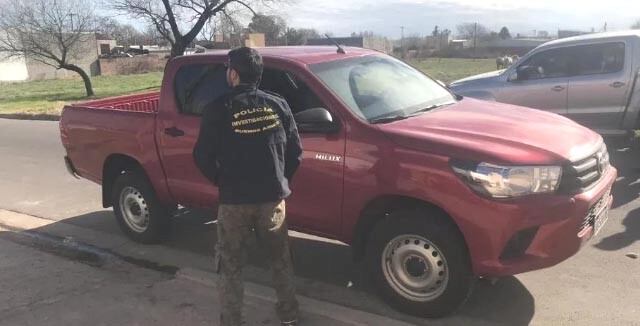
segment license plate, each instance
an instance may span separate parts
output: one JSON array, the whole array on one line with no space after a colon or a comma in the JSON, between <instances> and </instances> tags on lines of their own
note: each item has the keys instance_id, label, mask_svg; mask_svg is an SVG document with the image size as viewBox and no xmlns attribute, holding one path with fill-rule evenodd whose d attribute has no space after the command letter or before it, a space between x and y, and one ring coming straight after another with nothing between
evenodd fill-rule
<instances>
[{"instance_id":1,"label":"license plate","mask_svg":"<svg viewBox=\"0 0 640 326\"><path fill-rule=\"evenodd\" d=\"M601 230L608 220L609 208L609 201L608 194L605 198L606 202L605 206L595 219L594 224L594 236L596 236Z\"/></svg>"}]
</instances>

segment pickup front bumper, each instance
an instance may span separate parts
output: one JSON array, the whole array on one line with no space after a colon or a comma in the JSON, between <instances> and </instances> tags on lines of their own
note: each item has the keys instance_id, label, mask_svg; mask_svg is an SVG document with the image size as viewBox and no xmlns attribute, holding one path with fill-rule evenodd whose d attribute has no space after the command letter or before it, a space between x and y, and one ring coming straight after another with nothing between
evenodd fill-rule
<instances>
[{"instance_id":1,"label":"pickup front bumper","mask_svg":"<svg viewBox=\"0 0 640 326\"><path fill-rule=\"evenodd\" d=\"M489 245L484 245L472 255L475 275L492 277L511 275L552 266L565 260L578 252L582 246L592 238L595 232L595 216L608 211L612 203L611 189L617 176L617 170L611 166L597 184L590 190L572 197L557 195L533 198L516 203L505 203L503 209L496 209L495 204L492 208L494 215L488 217L492 232L485 235L485 239L489 241Z\"/></svg>"}]
</instances>

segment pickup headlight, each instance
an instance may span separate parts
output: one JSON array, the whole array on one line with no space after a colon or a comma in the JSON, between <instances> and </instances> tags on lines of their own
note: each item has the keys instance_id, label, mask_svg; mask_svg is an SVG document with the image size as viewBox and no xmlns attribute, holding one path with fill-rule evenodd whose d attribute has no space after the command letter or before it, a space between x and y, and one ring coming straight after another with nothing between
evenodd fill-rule
<instances>
[{"instance_id":1,"label":"pickup headlight","mask_svg":"<svg viewBox=\"0 0 640 326\"><path fill-rule=\"evenodd\" d=\"M552 193L556 191L559 185L562 172L561 166L503 166L486 163L473 164L469 163L454 162L452 165L454 172L460 177L475 191L494 198L507 198L516 197L539 193Z\"/></svg>"}]
</instances>

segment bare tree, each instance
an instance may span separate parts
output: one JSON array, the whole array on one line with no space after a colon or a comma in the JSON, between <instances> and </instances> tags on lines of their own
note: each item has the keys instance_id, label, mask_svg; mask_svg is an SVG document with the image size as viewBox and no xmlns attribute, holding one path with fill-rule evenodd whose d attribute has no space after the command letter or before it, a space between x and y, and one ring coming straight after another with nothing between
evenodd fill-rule
<instances>
[{"instance_id":1,"label":"bare tree","mask_svg":"<svg viewBox=\"0 0 640 326\"><path fill-rule=\"evenodd\" d=\"M146 29L145 29L143 33L144 41L147 45L151 45L168 46L169 42L163 37L153 25L148 25Z\"/></svg>"},{"instance_id":2,"label":"bare tree","mask_svg":"<svg viewBox=\"0 0 640 326\"><path fill-rule=\"evenodd\" d=\"M87 49L90 40L95 40L95 35L92 31L94 26L93 8L84 1L80 0L23 0L10 3L4 1L0 13L0 52L4 53L10 57L24 57L58 69L70 70L80 75L84 82L87 96L93 96L94 93L89 75L79 66L75 64L83 54L91 50Z\"/></svg>"},{"instance_id":3,"label":"bare tree","mask_svg":"<svg viewBox=\"0 0 640 326\"><path fill-rule=\"evenodd\" d=\"M489 35L489 29L483 25L475 23L463 23L456 26L457 31L459 37L466 39L472 39L476 38L479 39L484 38Z\"/></svg>"},{"instance_id":4,"label":"bare tree","mask_svg":"<svg viewBox=\"0 0 640 326\"><path fill-rule=\"evenodd\" d=\"M241 23L237 20L243 15L238 8L234 8L230 5L218 14L216 16L212 16L203 27L200 33L200 39L210 41L214 41L215 35L223 35L224 38L229 40L242 29Z\"/></svg>"},{"instance_id":5,"label":"bare tree","mask_svg":"<svg viewBox=\"0 0 640 326\"><path fill-rule=\"evenodd\" d=\"M227 7L232 4L238 4L252 11L251 4L257 1L276 1L274 0L249 0L252 2L246 2L243 0L113 0L111 7L135 18L141 18L145 19L156 28L159 33L171 44L171 57L182 55L189 44L193 42L210 18L224 12Z\"/></svg>"},{"instance_id":6,"label":"bare tree","mask_svg":"<svg viewBox=\"0 0 640 326\"><path fill-rule=\"evenodd\" d=\"M122 46L139 45L145 43L145 35L133 26L129 24L123 24L110 17L97 17L96 32L104 34L116 40L117 44Z\"/></svg>"}]
</instances>

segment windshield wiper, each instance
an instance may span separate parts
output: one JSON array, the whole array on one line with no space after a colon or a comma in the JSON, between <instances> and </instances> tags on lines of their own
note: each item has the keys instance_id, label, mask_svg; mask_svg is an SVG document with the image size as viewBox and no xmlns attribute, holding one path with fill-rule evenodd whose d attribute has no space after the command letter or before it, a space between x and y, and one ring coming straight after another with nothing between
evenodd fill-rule
<instances>
[{"instance_id":1,"label":"windshield wiper","mask_svg":"<svg viewBox=\"0 0 640 326\"><path fill-rule=\"evenodd\" d=\"M409 116L401 115L393 115L391 116L387 116L376 118L370 120L368 121L372 124L376 124L387 123L400 120L407 119L408 117Z\"/></svg>"},{"instance_id":2,"label":"windshield wiper","mask_svg":"<svg viewBox=\"0 0 640 326\"><path fill-rule=\"evenodd\" d=\"M442 103L438 104L430 105L426 107L413 112L409 115L410 117L421 114L422 113L430 111L434 109L439 108L444 106L453 104L455 102L449 102L445 103Z\"/></svg>"}]
</instances>

